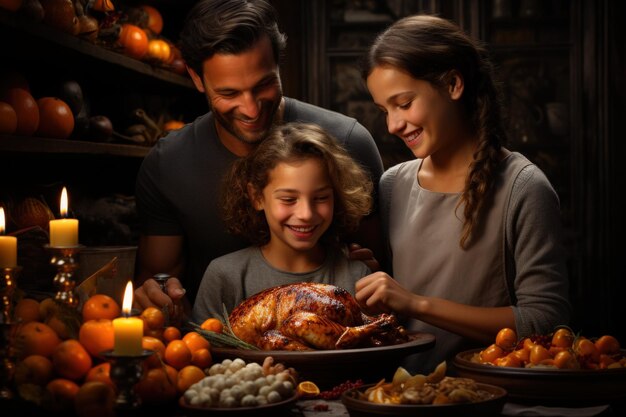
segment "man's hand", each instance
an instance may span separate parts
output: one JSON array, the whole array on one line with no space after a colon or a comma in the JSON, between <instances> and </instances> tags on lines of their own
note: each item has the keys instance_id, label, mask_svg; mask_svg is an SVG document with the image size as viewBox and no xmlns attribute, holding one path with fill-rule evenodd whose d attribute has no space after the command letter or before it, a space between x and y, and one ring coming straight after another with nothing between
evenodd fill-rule
<instances>
[{"instance_id":1,"label":"man's hand","mask_svg":"<svg viewBox=\"0 0 626 417\"><path fill-rule=\"evenodd\" d=\"M380 265L374 256L373 251L367 248L362 248L359 244L353 243L349 245L349 260L358 260L364 262L369 268L373 272L380 271Z\"/></svg>"},{"instance_id":2,"label":"man's hand","mask_svg":"<svg viewBox=\"0 0 626 417\"><path fill-rule=\"evenodd\" d=\"M179 280L176 278L169 278L165 285L165 290L164 292L158 282L153 279L148 279L139 287L134 290L134 302L137 308L141 310L151 306L161 309L166 306L172 306L175 304L180 304L186 292Z\"/></svg>"}]
</instances>

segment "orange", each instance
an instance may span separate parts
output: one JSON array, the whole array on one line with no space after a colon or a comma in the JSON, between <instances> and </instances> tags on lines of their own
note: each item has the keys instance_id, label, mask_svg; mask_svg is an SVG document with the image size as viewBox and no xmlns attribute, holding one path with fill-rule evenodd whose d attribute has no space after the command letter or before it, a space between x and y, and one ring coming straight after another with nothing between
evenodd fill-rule
<instances>
[{"instance_id":1,"label":"orange","mask_svg":"<svg viewBox=\"0 0 626 417\"><path fill-rule=\"evenodd\" d=\"M163 328L159 329L150 329L146 330L144 325L144 336L148 336L156 338L160 340L163 340L163 333L164 329Z\"/></svg>"},{"instance_id":2,"label":"orange","mask_svg":"<svg viewBox=\"0 0 626 417\"><path fill-rule=\"evenodd\" d=\"M163 129L167 132L179 129L185 126L185 122L178 120L170 120L166 122L165 123Z\"/></svg>"},{"instance_id":3,"label":"orange","mask_svg":"<svg viewBox=\"0 0 626 417\"><path fill-rule=\"evenodd\" d=\"M79 380L85 376L92 367L92 361L91 357L85 348L75 339L69 339L60 343L55 349L52 355L52 362L57 373L62 377L73 380Z\"/></svg>"},{"instance_id":4,"label":"orange","mask_svg":"<svg viewBox=\"0 0 626 417\"><path fill-rule=\"evenodd\" d=\"M11 105L5 102L0 101L0 134L12 134L16 131L17 127L17 115L15 111Z\"/></svg>"},{"instance_id":5,"label":"orange","mask_svg":"<svg viewBox=\"0 0 626 417\"><path fill-rule=\"evenodd\" d=\"M55 378L46 385L46 390L51 394L53 405L55 409L66 410L72 409L73 407L74 400L80 388L76 382L63 378Z\"/></svg>"},{"instance_id":6,"label":"orange","mask_svg":"<svg viewBox=\"0 0 626 417\"><path fill-rule=\"evenodd\" d=\"M74 407L78 417L115 417L116 392L112 386L102 382L96 381L90 381L81 385L74 399Z\"/></svg>"},{"instance_id":7,"label":"orange","mask_svg":"<svg viewBox=\"0 0 626 417\"><path fill-rule=\"evenodd\" d=\"M181 331L176 327L174 326L169 326L164 329L163 334L163 340L166 342L170 342L173 340L180 340L182 337Z\"/></svg>"},{"instance_id":8,"label":"orange","mask_svg":"<svg viewBox=\"0 0 626 417\"><path fill-rule=\"evenodd\" d=\"M14 311L14 316L16 320L22 323L27 323L33 321L37 321L40 319L39 308L39 303L37 300L30 298L22 298L16 303Z\"/></svg>"},{"instance_id":9,"label":"orange","mask_svg":"<svg viewBox=\"0 0 626 417\"><path fill-rule=\"evenodd\" d=\"M105 294L95 294L88 299L84 304L82 308L82 316L84 322L96 319L107 319L112 320L120 316L120 312L121 312L119 304L111 297Z\"/></svg>"},{"instance_id":10,"label":"orange","mask_svg":"<svg viewBox=\"0 0 626 417\"><path fill-rule=\"evenodd\" d=\"M91 368L88 372L85 377L85 382L97 381L105 383L115 388L115 385L112 381L110 377L110 370L111 366L109 362L104 362Z\"/></svg>"},{"instance_id":11,"label":"orange","mask_svg":"<svg viewBox=\"0 0 626 417\"><path fill-rule=\"evenodd\" d=\"M47 357L40 355L31 355L18 362L15 369L14 380L16 385L33 384L43 386L47 384L52 379L54 370L52 362Z\"/></svg>"},{"instance_id":12,"label":"orange","mask_svg":"<svg viewBox=\"0 0 626 417\"><path fill-rule=\"evenodd\" d=\"M43 356L50 357L56 348L61 342L61 340L51 327L43 323L36 321L32 321L21 326L18 330L16 344L21 357L25 357L34 354L38 354Z\"/></svg>"},{"instance_id":13,"label":"orange","mask_svg":"<svg viewBox=\"0 0 626 417\"><path fill-rule=\"evenodd\" d=\"M14 12L20 9L23 0L0 0L0 8L3 8Z\"/></svg>"},{"instance_id":14,"label":"orange","mask_svg":"<svg viewBox=\"0 0 626 417\"><path fill-rule=\"evenodd\" d=\"M111 320L107 319L96 319L92 320L88 320L81 325L79 332L78 340L89 353L92 357L99 357L102 352L113 349L114 345L114 328Z\"/></svg>"},{"instance_id":15,"label":"orange","mask_svg":"<svg viewBox=\"0 0 626 417\"><path fill-rule=\"evenodd\" d=\"M159 339L154 337L148 336L142 336L142 348L156 352L146 359L145 363L149 368L160 367L164 358L164 355L166 347L163 342Z\"/></svg>"},{"instance_id":16,"label":"orange","mask_svg":"<svg viewBox=\"0 0 626 417\"><path fill-rule=\"evenodd\" d=\"M151 6L147 5L142 5L141 8L147 13L148 17L147 27L152 33L156 35L160 34L163 28L163 19L161 13L155 8Z\"/></svg>"},{"instance_id":17,"label":"orange","mask_svg":"<svg viewBox=\"0 0 626 417\"><path fill-rule=\"evenodd\" d=\"M190 386L197 382L201 380L206 376L203 370L196 366L192 365L188 365L180 370L178 373L177 386L178 392L181 394L185 392Z\"/></svg>"},{"instance_id":18,"label":"orange","mask_svg":"<svg viewBox=\"0 0 626 417\"><path fill-rule=\"evenodd\" d=\"M212 364L212 356L209 349L205 348L200 348L202 349L198 349L192 353L191 364L204 369L210 367Z\"/></svg>"},{"instance_id":19,"label":"orange","mask_svg":"<svg viewBox=\"0 0 626 417\"><path fill-rule=\"evenodd\" d=\"M35 134L37 136L50 138L65 139L69 138L74 128L75 123L73 114L67 103L56 97L42 97L37 100L39 111L40 122Z\"/></svg>"},{"instance_id":20,"label":"orange","mask_svg":"<svg viewBox=\"0 0 626 417\"><path fill-rule=\"evenodd\" d=\"M14 134L20 135L31 136L37 130L40 121L39 108L33 96L26 90L22 88L9 88L0 99L1 100L11 105L17 116L17 127Z\"/></svg>"},{"instance_id":21,"label":"orange","mask_svg":"<svg viewBox=\"0 0 626 417\"><path fill-rule=\"evenodd\" d=\"M75 333L66 322L59 318L59 316L54 315L49 317L45 320L46 324L53 329L60 339L65 340L71 338L75 338L76 334Z\"/></svg>"},{"instance_id":22,"label":"orange","mask_svg":"<svg viewBox=\"0 0 626 417\"><path fill-rule=\"evenodd\" d=\"M176 370L169 371L167 365L164 367L148 369L144 374L141 380L134 387L136 393L143 403L148 404L162 404L167 403L175 399L177 395L177 381Z\"/></svg>"},{"instance_id":23,"label":"orange","mask_svg":"<svg viewBox=\"0 0 626 417\"><path fill-rule=\"evenodd\" d=\"M201 335L195 331L191 331L183 336L182 340L188 347L192 354L197 350L202 348L209 349L210 347L210 342Z\"/></svg>"},{"instance_id":24,"label":"orange","mask_svg":"<svg viewBox=\"0 0 626 417\"><path fill-rule=\"evenodd\" d=\"M610 355L619 353L621 348L619 341L615 337L611 335L603 335L594 342L595 347L600 354L606 354Z\"/></svg>"},{"instance_id":25,"label":"orange","mask_svg":"<svg viewBox=\"0 0 626 417\"><path fill-rule=\"evenodd\" d=\"M191 363L192 354L190 350L185 342L181 340L174 340L167 345L165 350L164 357L165 362L173 367L178 370L179 370Z\"/></svg>"},{"instance_id":26,"label":"orange","mask_svg":"<svg viewBox=\"0 0 626 417\"><path fill-rule=\"evenodd\" d=\"M118 42L123 48L123 53L136 59L142 59L146 54L148 50L148 44L149 40L145 31L138 26L127 23L122 23L118 41Z\"/></svg>"},{"instance_id":27,"label":"orange","mask_svg":"<svg viewBox=\"0 0 626 417\"><path fill-rule=\"evenodd\" d=\"M200 325L201 329L211 331L218 333L222 333L223 329L223 324L219 319L215 318L208 318Z\"/></svg>"},{"instance_id":28,"label":"orange","mask_svg":"<svg viewBox=\"0 0 626 417\"><path fill-rule=\"evenodd\" d=\"M164 328L165 322L165 316L163 312L159 309L155 307L148 307L141 312L140 317L144 322L144 333L148 330L160 330Z\"/></svg>"},{"instance_id":29,"label":"orange","mask_svg":"<svg viewBox=\"0 0 626 417\"><path fill-rule=\"evenodd\" d=\"M311 381L304 381L299 383L296 390L298 396L303 397L307 397L311 398L316 396L320 394L320 389L316 384Z\"/></svg>"}]
</instances>

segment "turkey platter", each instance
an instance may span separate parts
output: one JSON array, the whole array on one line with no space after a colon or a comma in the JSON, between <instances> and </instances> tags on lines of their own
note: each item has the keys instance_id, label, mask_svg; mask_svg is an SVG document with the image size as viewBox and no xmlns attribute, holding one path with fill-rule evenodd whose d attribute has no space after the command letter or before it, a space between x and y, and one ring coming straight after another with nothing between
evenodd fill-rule
<instances>
[{"instance_id":1,"label":"turkey platter","mask_svg":"<svg viewBox=\"0 0 626 417\"><path fill-rule=\"evenodd\" d=\"M344 289L333 285L314 283L296 283L269 288L254 295L245 300L232 311L229 318L233 333L239 338L264 350L282 350L297 351L342 349L391 345L408 341L407 331L399 325L394 315L388 314L369 316L363 313L350 293Z\"/></svg>"}]
</instances>

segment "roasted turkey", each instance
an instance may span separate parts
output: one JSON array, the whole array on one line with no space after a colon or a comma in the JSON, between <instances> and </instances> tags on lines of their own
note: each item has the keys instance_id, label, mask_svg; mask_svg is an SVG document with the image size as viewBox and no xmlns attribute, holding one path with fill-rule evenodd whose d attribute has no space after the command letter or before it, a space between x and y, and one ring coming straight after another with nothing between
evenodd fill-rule
<instances>
[{"instance_id":1,"label":"roasted turkey","mask_svg":"<svg viewBox=\"0 0 626 417\"><path fill-rule=\"evenodd\" d=\"M341 349L399 343L408 340L406 333L392 314L384 314L374 317L365 315L349 292L342 288L333 285L314 283L296 283L269 288L246 299L231 312L229 319L233 332L237 337L264 350L314 350Z\"/></svg>"}]
</instances>

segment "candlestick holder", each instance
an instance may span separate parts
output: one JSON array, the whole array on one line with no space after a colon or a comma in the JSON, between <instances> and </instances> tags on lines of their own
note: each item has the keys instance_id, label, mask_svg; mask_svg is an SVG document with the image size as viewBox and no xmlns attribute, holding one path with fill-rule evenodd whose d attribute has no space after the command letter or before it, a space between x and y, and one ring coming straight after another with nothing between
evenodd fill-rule
<instances>
[{"instance_id":1,"label":"candlestick holder","mask_svg":"<svg viewBox=\"0 0 626 417\"><path fill-rule=\"evenodd\" d=\"M14 267L1 269L2 275L0 282L0 295L2 299L2 314L0 318L0 399L10 399L14 397L14 393L10 387L15 368L12 340L15 322L13 318L14 302L14 292L17 287L16 282L17 277L22 268L18 266Z\"/></svg>"},{"instance_id":2,"label":"candlestick holder","mask_svg":"<svg viewBox=\"0 0 626 417\"><path fill-rule=\"evenodd\" d=\"M52 254L50 263L57 268L57 273L52 281L58 290L55 296L55 300L74 308L78 306L79 301L77 295L73 292L76 285L75 274L79 267L78 256L81 250L84 246L80 245L63 247L59 246L58 247L47 245L45 246Z\"/></svg>"},{"instance_id":3,"label":"candlestick holder","mask_svg":"<svg viewBox=\"0 0 626 417\"><path fill-rule=\"evenodd\" d=\"M118 389L118 395L116 399L116 408L123 410L130 410L138 408L141 402L134 389L135 384L140 381L143 374L143 362L155 352L151 350L144 350L138 355L121 355L117 354L112 350L103 351L101 355L111 362L110 377L112 381Z\"/></svg>"}]
</instances>

